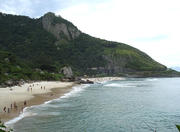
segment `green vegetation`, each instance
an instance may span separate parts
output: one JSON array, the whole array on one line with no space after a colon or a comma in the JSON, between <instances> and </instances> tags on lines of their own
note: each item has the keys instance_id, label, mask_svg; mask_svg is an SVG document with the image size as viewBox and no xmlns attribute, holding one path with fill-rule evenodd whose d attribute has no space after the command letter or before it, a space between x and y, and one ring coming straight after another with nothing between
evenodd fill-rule
<instances>
[{"instance_id":1,"label":"green vegetation","mask_svg":"<svg viewBox=\"0 0 180 132\"><path fill-rule=\"evenodd\" d=\"M180 132L180 125L176 125L176 126L179 131Z\"/></svg>"},{"instance_id":2,"label":"green vegetation","mask_svg":"<svg viewBox=\"0 0 180 132\"><path fill-rule=\"evenodd\" d=\"M28 80L57 80L63 77L63 75L58 73L60 73L60 69L65 66L71 66L75 74L79 76L86 74L87 75L105 76L110 75L123 75L128 73L132 74L136 74L138 72L144 72L143 75L153 76L158 74L165 75L165 76L171 74L166 67L162 65L155 61L147 55L139 50L127 45L126 44L108 41L92 37L86 34L82 33L76 39L68 40L66 35L62 32L60 32L61 40L57 40L55 36L44 29L42 23L42 17L38 19L32 19L28 17L24 16L19 16L11 15L0 13L0 60L0 83L4 82L10 79L17 80L21 79ZM57 17L52 13L48 13L53 19L52 24L54 26L58 23L63 23L67 25L67 27L74 27L74 29L77 29L72 23L66 20L61 17Z\"/></svg>"},{"instance_id":3,"label":"green vegetation","mask_svg":"<svg viewBox=\"0 0 180 132\"><path fill-rule=\"evenodd\" d=\"M0 119L0 132L12 132L13 130L12 129L8 129Z\"/></svg>"},{"instance_id":4,"label":"green vegetation","mask_svg":"<svg viewBox=\"0 0 180 132\"><path fill-rule=\"evenodd\" d=\"M18 81L22 79L25 80L60 80L63 76L62 74L52 73L50 73L46 71L39 70L33 69L26 64L19 60L11 53L3 51L0 51L0 83L6 82L7 80Z\"/></svg>"},{"instance_id":5,"label":"green vegetation","mask_svg":"<svg viewBox=\"0 0 180 132\"><path fill-rule=\"evenodd\" d=\"M162 71L166 70L166 67L162 65L155 61L151 58L142 52L139 51L134 49L129 49L131 48L127 49L122 47L117 46L115 49L105 49L105 53L108 55L109 54L114 58L122 58L123 56L123 60L126 61L125 67L128 68L133 69L137 71Z\"/></svg>"}]
</instances>

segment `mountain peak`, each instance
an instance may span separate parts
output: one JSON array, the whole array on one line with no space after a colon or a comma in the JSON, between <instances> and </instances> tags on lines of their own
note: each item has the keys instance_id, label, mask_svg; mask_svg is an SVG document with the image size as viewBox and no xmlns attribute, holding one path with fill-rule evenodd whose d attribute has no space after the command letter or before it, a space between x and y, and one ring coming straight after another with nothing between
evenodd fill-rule
<instances>
[{"instance_id":1,"label":"mountain peak","mask_svg":"<svg viewBox=\"0 0 180 132\"><path fill-rule=\"evenodd\" d=\"M51 16L55 16L55 13L51 12L46 12L48 13L44 14L44 16L48 16L46 15Z\"/></svg>"},{"instance_id":2,"label":"mountain peak","mask_svg":"<svg viewBox=\"0 0 180 132\"><path fill-rule=\"evenodd\" d=\"M70 22L64 19L60 16L56 16L54 13L50 12L46 13L42 18L42 20L43 28L54 35L58 40L66 39L67 40L72 40L78 37L79 36L81 32L78 30L76 26L75 26Z\"/></svg>"},{"instance_id":3,"label":"mountain peak","mask_svg":"<svg viewBox=\"0 0 180 132\"><path fill-rule=\"evenodd\" d=\"M64 19L59 15L58 16L54 13L52 12L48 12L46 13L45 13L43 17L46 17L44 16L49 17L53 17L51 18L55 17L58 17Z\"/></svg>"}]
</instances>

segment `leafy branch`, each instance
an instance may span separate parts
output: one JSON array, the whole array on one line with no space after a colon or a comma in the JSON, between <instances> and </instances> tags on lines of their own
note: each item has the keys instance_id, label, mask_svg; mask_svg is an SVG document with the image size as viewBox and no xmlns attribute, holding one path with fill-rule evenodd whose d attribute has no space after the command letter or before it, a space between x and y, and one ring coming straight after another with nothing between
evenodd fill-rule
<instances>
[{"instance_id":1,"label":"leafy branch","mask_svg":"<svg viewBox=\"0 0 180 132\"><path fill-rule=\"evenodd\" d=\"M13 130L12 129L8 129L0 119L0 132L12 132Z\"/></svg>"}]
</instances>

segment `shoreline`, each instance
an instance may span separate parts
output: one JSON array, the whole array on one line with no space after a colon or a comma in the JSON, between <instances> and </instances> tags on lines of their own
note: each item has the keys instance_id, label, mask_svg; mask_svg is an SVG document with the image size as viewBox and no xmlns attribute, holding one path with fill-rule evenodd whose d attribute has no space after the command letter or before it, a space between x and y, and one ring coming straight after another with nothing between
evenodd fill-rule
<instances>
[{"instance_id":1,"label":"shoreline","mask_svg":"<svg viewBox=\"0 0 180 132\"><path fill-rule=\"evenodd\" d=\"M3 101L10 97L7 96L9 95L4 96L4 100L3 100L1 96L0 101L0 117L1 121L6 122L10 121L19 116L23 110L25 108L36 105L39 105L51 100L59 98L65 94L70 92L74 86L80 85L73 82L69 82L51 81L42 81L40 82L26 83L21 86L16 86L4 88L0 88L0 95L4 94L1 92L4 91L5 93L12 93L9 96L12 96L13 93L10 92L13 92L14 91L14 94L16 94L20 97L22 93L23 95L24 93L25 97L16 98L18 109L19 110L14 109L10 109L11 111L10 113L6 112L3 112L3 108L1 102L2 101ZM99 77L95 78L82 78L82 80L88 80L92 81L96 83L103 83L107 81L118 80L123 80L126 78L120 77ZM32 92L31 94L31 90L29 89L30 91L27 91L27 88L29 88L29 84L30 86L34 85ZM24 100L26 100L27 104L25 106L24 104ZM43 90L44 86L46 87L45 91ZM5 105L9 105L10 107L10 103ZM14 89L13 90L9 90L12 89ZM42 85L42 90L41 88Z\"/></svg>"},{"instance_id":2,"label":"shoreline","mask_svg":"<svg viewBox=\"0 0 180 132\"><path fill-rule=\"evenodd\" d=\"M23 110L24 108L29 107L35 105L39 105L44 103L44 102L52 100L58 98L62 96L66 93L70 92L72 90L73 86L75 86L77 85L73 82L67 82L53 81L49 82L41 81L43 82L27 83L21 86L17 86L6 88L0 88L0 109L1 107L0 113L0 117L1 121L6 122L7 122L19 116ZM29 85L34 86L31 92L31 88L29 91L27 90ZM13 101L17 103L15 104L19 107L16 109L14 107ZM6 112L2 109L4 109L4 106L6 106ZM13 96L13 100L12 102L12 98ZM42 85L43 83L43 87Z\"/></svg>"},{"instance_id":3,"label":"shoreline","mask_svg":"<svg viewBox=\"0 0 180 132\"><path fill-rule=\"evenodd\" d=\"M93 81L95 83L102 83L107 81L120 80L125 80L125 77L98 77L92 78L86 77L88 78L82 78L82 80L87 81L85 80Z\"/></svg>"}]
</instances>

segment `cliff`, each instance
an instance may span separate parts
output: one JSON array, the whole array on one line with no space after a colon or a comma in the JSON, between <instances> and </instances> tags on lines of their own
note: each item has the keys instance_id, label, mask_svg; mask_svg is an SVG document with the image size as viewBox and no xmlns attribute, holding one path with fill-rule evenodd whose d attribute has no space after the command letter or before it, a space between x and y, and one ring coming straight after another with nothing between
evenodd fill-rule
<instances>
[{"instance_id":1,"label":"cliff","mask_svg":"<svg viewBox=\"0 0 180 132\"><path fill-rule=\"evenodd\" d=\"M80 35L80 31L71 23L64 19L60 16L56 17L54 13L48 12L50 13L45 14L42 18L42 20L43 28L54 35L55 36L57 40L65 39L69 40L73 40L79 36Z\"/></svg>"}]
</instances>

